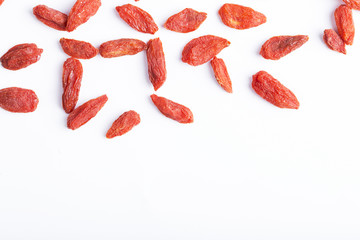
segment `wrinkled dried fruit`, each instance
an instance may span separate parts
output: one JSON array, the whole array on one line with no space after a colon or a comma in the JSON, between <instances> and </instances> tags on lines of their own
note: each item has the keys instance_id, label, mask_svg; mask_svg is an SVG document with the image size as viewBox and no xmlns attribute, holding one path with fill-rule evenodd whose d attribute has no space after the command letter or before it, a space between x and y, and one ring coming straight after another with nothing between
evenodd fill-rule
<instances>
[{"instance_id":1,"label":"wrinkled dried fruit","mask_svg":"<svg viewBox=\"0 0 360 240\"><path fill-rule=\"evenodd\" d=\"M269 102L280 108L298 109L300 105L295 95L288 89L284 86L277 80L268 73L264 71L261 71L254 75L253 76L252 87L258 95L259 95L264 99Z\"/></svg>"},{"instance_id":2,"label":"wrinkled dried fruit","mask_svg":"<svg viewBox=\"0 0 360 240\"><path fill-rule=\"evenodd\" d=\"M66 113L69 113L74 110L78 100L81 84L83 73L83 69L82 65L80 61L74 58L68 58L64 63L63 67L63 71L62 82L64 91L62 97L62 99L63 107Z\"/></svg>"},{"instance_id":3,"label":"wrinkled dried fruit","mask_svg":"<svg viewBox=\"0 0 360 240\"><path fill-rule=\"evenodd\" d=\"M114 40L103 43L100 47L99 50L100 55L105 58L109 58L118 57L126 55L134 55L146 49L147 45L142 41L135 39L117 39L119 40Z\"/></svg>"},{"instance_id":4,"label":"wrinkled dried fruit","mask_svg":"<svg viewBox=\"0 0 360 240\"><path fill-rule=\"evenodd\" d=\"M345 2L347 6L351 8L356 10L360 10L360 0L343 0L344 4Z\"/></svg>"},{"instance_id":5,"label":"wrinkled dried fruit","mask_svg":"<svg viewBox=\"0 0 360 240\"><path fill-rule=\"evenodd\" d=\"M161 113L167 117L179 122L180 123L192 123L193 121L193 115L190 109L182 105L162 97L158 97L157 95L153 94L152 96L151 94L151 98L156 107L158 108Z\"/></svg>"},{"instance_id":6,"label":"wrinkled dried fruit","mask_svg":"<svg viewBox=\"0 0 360 240\"><path fill-rule=\"evenodd\" d=\"M211 65L213 69L215 77L217 81L223 89L229 93L232 93L232 83L229 75L224 61L223 60L216 57L214 57L211 61Z\"/></svg>"},{"instance_id":7,"label":"wrinkled dried fruit","mask_svg":"<svg viewBox=\"0 0 360 240\"><path fill-rule=\"evenodd\" d=\"M158 38L150 40L149 41L147 45L147 54L148 70L149 78L156 92L162 85L163 85L166 79L167 75L166 65L165 61L165 57L163 49L161 40Z\"/></svg>"},{"instance_id":8,"label":"wrinkled dried fruit","mask_svg":"<svg viewBox=\"0 0 360 240\"><path fill-rule=\"evenodd\" d=\"M101 5L101 1L99 0L77 0L70 11L68 18L66 29L69 32L73 31L79 26L84 23L88 21L90 17L94 16L100 7Z\"/></svg>"},{"instance_id":9,"label":"wrinkled dried fruit","mask_svg":"<svg viewBox=\"0 0 360 240\"><path fill-rule=\"evenodd\" d=\"M0 0L0 7L4 1L5 0Z\"/></svg>"},{"instance_id":10,"label":"wrinkled dried fruit","mask_svg":"<svg viewBox=\"0 0 360 240\"><path fill-rule=\"evenodd\" d=\"M106 137L110 139L115 137L120 136L128 132L134 127L140 123L140 115L134 111L132 110L122 114L112 125L110 129L108 131L106 135Z\"/></svg>"},{"instance_id":11,"label":"wrinkled dried fruit","mask_svg":"<svg viewBox=\"0 0 360 240\"><path fill-rule=\"evenodd\" d=\"M18 113L26 113L35 111L37 107L39 100L37 96L34 91L28 89L24 89L15 87L11 87L9 88L1 89L0 92L0 107L8 111Z\"/></svg>"},{"instance_id":12,"label":"wrinkled dried fruit","mask_svg":"<svg viewBox=\"0 0 360 240\"><path fill-rule=\"evenodd\" d=\"M230 46L230 42L226 39L211 35L207 35L191 40L184 48L182 54L182 61L191 65L196 66L203 64L209 61L213 58L226 47Z\"/></svg>"},{"instance_id":13,"label":"wrinkled dried fruit","mask_svg":"<svg viewBox=\"0 0 360 240\"><path fill-rule=\"evenodd\" d=\"M279 36L273 37L266 41L263 45L261 49L260 53L265 59L278 60L283 57L287 55L295 50L299 48L309 40L309 37L305 35L299 35L295 36Z\"/></svg>"},{"instance_id":14,"label":"wrinkled dried fruit","mask_svg":"<svg viewBox=\"0 0 360 240\"><path fill-rule=\"evenodd\" d=\"M33 8L33 13L37 19L44 23L46 25L50 27L58 30L65 31L66 29L67 20L68 16L65 14L57 10L48 7L44 5L39 5Z\"/></svg>"},{"instance_id":15,"label":"wrinkled dried fruit","mask_svg":"<svg viewBox=\"0 0 360 240\"><path fill-rule=\"evenodd\" d=\"M181 33L186 33L194 31L199 28L202 23L206 20L207 16L207 14L203 12L198 12L190 8L187 8L182 11L174 15L169 18L168 19L164 25L164 27L168 29L169 30Z\"/></svg>"},{"instance_id":16,"label":"wrinkled dried fruit","mask_svg":"<svg viewBox=\"0 0 360 240\"><path fill-rule=\"evenodd\" d=\"M345 5L341 5L334 11L335 20L338 30L340 37L342 38L346 45L352 45L353 43L354 38L355 34L355 29L352 14L352 9L349 7Z\"/></svg>"},{"instance_id":17,"label":"wrinkled dried fruit","mask_svg":"<svg viewBox=\"0 0 360 240\"><path fill-rule=\"evenodd\" d=\"M39 48L35 45L37 44L29 43L31 44L26 43L24 44L20 44L15 46L8 50L8 52L3 55L0 59L2 66L7 69L12 70L18 70L26 67L40 60L41 55L43 51L44 50Z\"/></svg>"},{"instance_id":18,"label":"wrinkled dried fruit","mask_svg":"<svg viewBox=\"0 0 360 240\"><path fill-rule=\"evenodd\" d=\"M248 29L254 27L256 27L266 22L266 16L263 14L252 9L252 8L239 5L235 4L225 4L219 9L219 14L224 24L232 28L243 30L241 29Z\"/></svg>"},{"instance_id":19,"label":"wrinkled dried fruit","mask_svg":"<svg viewBox=\"0 0 360 240\"><path fill-rule=\"evenodd\" d=\"M325 29L323 39L329 48L333 50L341 53L346 54L346 50L344 41L341 38L333 29Z\"/></svg>"},{"instance_id":20,"label":"wrinkled dried fruit","mask_svg":"<svg viewBox=\"0 0 360 240\"><path fill-rule=\"evenodd\" d=\"M134 6L130 4L126 4L122 6L117 6L116 9L119 14L120 17L131 27L136 30L140 32L153 34L158 31L158 27L149 13L138 7Z\"/></svg>"},{"instance_id":21,"label":"wrinkled dried fruit","mask_svg":"<svg viewBox=\"0 0 360 240\"><path fill-rule=\"evenodd\" d=\"M98 53L98 49L97 49L89 43L87 42L72 39L60 38L60 43L65 53L72 57L82 59L89 59L95 57Z\"/></svg>"},{"instance_id":22,"label":"wrinkled dried fruit","mask_svg":"<svg viewBox=\"0 0 360 240\"><path fill-rule=\"evenodd\" d=\"M68 116L67 120L67 124L68 128L74 130L80 127L85 124L90 120L97 115L97 114L102 108L104 106L108 99L106 95L103 95L95 99L90 100L72 111Z\"/></svg>"}]
</instances>

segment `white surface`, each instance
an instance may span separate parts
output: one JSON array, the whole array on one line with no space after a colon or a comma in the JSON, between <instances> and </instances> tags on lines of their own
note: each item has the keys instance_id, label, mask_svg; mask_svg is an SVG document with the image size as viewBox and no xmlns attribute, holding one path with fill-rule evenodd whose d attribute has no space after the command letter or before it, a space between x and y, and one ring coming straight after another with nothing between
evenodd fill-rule
<instances>
[{"instance_id":1,"label":"white surface","mask_svg":"<svg viewBox=\"0 0 360 240\"><path fill-rule=\"evenodd\" d=\"M322 31L327 28L334 28L333 12L341 0L307 0L299 1L277 0L245 0L232 2L249 6L265 14L268 19L267 24L248 30L240 31L226 27L220 20L217 11L225 1L189 1L141 0L135 4L151 13L160 29L154 36L137 32L125 24L116 13L115 6L130 2L104 0L99 12L85 24L72 33L56 31L39 22L32 14L32 8L38 4L44 4L67 13L75 1L27 0L6 0L0 8L0 56L17 43L33 42L45 50L39 63L18 71L10 71L0 67L0 88L15 86L33 89L38 94L40 101L37 111L30 114L15 114L0 110L0 240L120 239L135 240L201 239L212 240L327 239L355 240L360 238L360 182L359 123L360 81L359 72L360 40L358 34L346 56L329 50L322 41ZM61 83L62 65L67 57L62 51L58 41L62 37L84 40L97 46L106 41L124 37L136 38L146 41L159 36L163 43L167 61L168 79L157 93L191 108L195 117L194 125L182 125L161 115L148 98L154 92L148 79L145 53L114 59L104 59L98 56L90 60L83 60L84 74L79 104L106 93L110 100L94 119L76 131L66 129L66 116L61 105L62 88ZM213 34L227 38L232 44L218 55L226 61L233 83L234 94L228 94L219 87L214 78L209 64L193 67L181 62L181 52L186 43L197 36ZM258 97L250 87L251 76L260 70L266 70L296 94L301 104L300 110L286 110L277 108ZM311 40L298 50L278 61L265 60L258 53L262 43L273 35L308 34ZM168 31L161 26L168 17L187 7L207 12L208 18L198 31L186 35ZM106 131L121 113L132 108L141 114L142 123L124 136L111 140L105 138ZM354 12L355 26L360 26L360 12Z\"/></svg>"}]
</instances>

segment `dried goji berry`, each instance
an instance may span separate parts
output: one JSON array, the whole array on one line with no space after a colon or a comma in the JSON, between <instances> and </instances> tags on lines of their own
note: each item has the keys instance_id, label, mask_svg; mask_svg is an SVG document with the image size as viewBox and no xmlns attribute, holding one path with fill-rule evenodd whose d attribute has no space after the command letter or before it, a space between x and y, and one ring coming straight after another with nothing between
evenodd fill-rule
<instances>
[{"instance_id":1,"label":"dried goji berry","mask_svg":"<svg viewBox=\"0 0 360 240\"><path fill-rule=\"evenodd\" d=\"M0 107L8 111L18 113L26 113L35 111L37 107L39 100L37 96L34 91L27 89L19 88L15 87L11 87L9 88L1 89L0 92Z\"/></svg>"},{"instance_id":2,"label":"dried goji berry","mask_svg":"<svg viewBox=\"0 0 360 240\"><path fill-rule=\"evenodd\" d=\"M84 23L88 21L90 17L94 16L100 7L101 5L101 1L99 0L77 0L70 11L68 18L66 29L66 30L70 32L73 31L79 26Z\"/></svg>"},{"instance_id":3,"label":"dried goji berry","mask_svg":"<svg viewBox=\"0 0 360 240\"><path fill-rule=\"evenodd\" d=\"M277 80L268 73L264 71L261 71L254 75L253 76L252 87L258 95L259 95L264 99L269 102L280 108L298 109L300 105L295 95L288 89Z\"/></svg>"},{"instance_id":4,"label":"dried goji berry","mask_svg":"<svg viewBox=\"0 0 360 240\"><path fill-rule=\"evenodd\" d=\"M203 64L209 61L213 58L222 50L230 45L230 42L226 39L211 35L207 35L191 40L184 48L182 54L182 61L191 65L196 66Z\"/></svg>"},{"instance_id":5,"label":"dried goji berry","mask_svg":"<svg viewBox=\"0 0 360 240\"><path fill-rule=\"evenodd\" d=\"M166 65L165 61L165 57L163 49L161 40L158 38L150 40L149 41L147 45L147 54L148 70L149 78L156 92L162 85L163 85L166 79L167 75Z\"/></svg>"},{"instance_id":6,"label":"dried goji berry","mask_svg":"<svg viewBox=\"0 0 360 240\"><path fill-rule=\"evenodd\" d=\"M103 95L95 99L90 100L72 111L68 116L67 120L67 124L68 128L74 130L80 127L86 123L91 119L96 116L99 111L100 111L107 101L108 99L106 95Z\"/></svg>"},{"instance_id":7,"label":"dried goji berry","mask_svg":"<svg viewBox=\"0 0 360 240\"><path fill-rule=\"evenodd\" d=\"M278 60L283 57L287 55L295 50L299 48L309 40L309 37L305 35L299 35L295 36L279 36L273 37L266 41L263 45L261 49L260 53L265 59Z\"/></svg>"},{"instance_id":8,"label":"dried goji berry","mask_svg":"<svg viewBox=\"0 0 360 240\"><path fill-rule=\"evenodd\" d=\"M1 62L3 67L10 70L18 70L26 67L40 60L41 55L43 51L43 49L38 48L36 44L30 43L26 43L24 44L20 44L15 46L8 50L8 52L3 55L0 59Z\"/></svg>"},{"instance_id":9,"label":"dried goji berry","mask_svg":"<svg viewBox=\"0 0 360 240\"><path fill-rule=\"evenodd\" d=\"M346 5L341 5L334 11L335 20L340 37L342 38L346 45L352 45L353 43L355 33L355 29L352 14L352 9Z\"/></svg>"},{"instance_id":10,"label":"dried goji berry","mask_svg":"<svg viewBox=\"0 0 360 240\"><path fill-rule=\"evenodd\" d=\"M167 117L179 122L180 123L192 123L193 121L193 115L190 109L180 104L174 102L163 97L158 97L158 96L154 94L150 96L154 104L159 110L161 113Z\"/></svg>"},{"instance_id":11,"label":"dried goji berry","mask_svg":"<svg viewBox=\"0 0 360 240\"><path fill-rule=\"evenodd\" d=\"M122 6L117 6L116 9L119 14L120 17L131 27L136 30L140 32L153 34L158 31L158 27L149 13L138 7L134 6L130 4L126 4Z\"/></svg>"},{"instance_id":12,"label":"dried goji berry","mask_svg":"<svg viewBox=\"0 0 360 240\"><path fill-rule=\"evenodd\" d=\"M203 12L199 12L194 10L190 8L187 8L182 11L168 18L168 19L164 25L164 27L168 29L169 30L181 33L186 33L194 31L199 28L202 23L206 20L207 16L207 14Z\"/></svg>"},{"instance_id":13,"label":"dried goji berry","mask_svg":"<svg viewBox=\"0 0 360 240\"><path fill-rule=\"evenodd\" d=\"M68 58L64 63L63 67L63 71L62 82L64 91L62 97L62 99L63 107L66 113L70 113L75 107L78 101L81 84L83 74L83 70L82 65L80 61L74 58Z\"/></svg>"},{"instance_id":14,"label":"dried goji berry","mask_svg":"<svg viewBox=\"0 0 360 240\"><path fill-rule=\"evenodd\" d=\"M344 3L346 3L346 5L353 9L360 10L360 0L343 0Z\"/></svg>"},{"instance_id":15,"label":"dried goji berry","mask_svg":"<svg viewBox=\"0 0 360 240\"><path fill-rule=\"evenodd\" d=\"M98 49L97 49L89 43L87 42L72 39L60 38L60 43L65 53L72 57L82 59L89 59L95 57L98 53Z\"/></svg>"},{"instance_id":16,"label":"dried goji berry","mask_svg":"<svg viewBox=\"0 0 360 240\"><path fill-rule=\"evenodd\" d=\"M114 40L103 43L99 48L99 52L101 56L105 58L109 58L118 57L126 55L134 55L146 49L147 47L146 43L140 40L134 39L117 39L119 40Z\"/></svg>"},{"instance_id":17,"label":"dried goji berry","mask_svg":"<svg viewBox=\"0 0 360 240\"><path fill-rule=\"evenodd\" d=\"M132 110L122 114L117 120L115 120L111 127L108 131L106 135L107 138L112 138L123 135L124 134L128 132L134 127L140 123L140 115L134 111Z\"/></svg>"},{"instance_id":18,"label":"dried goji berry","mask_svg":"<svg viewBox=\"0 0 360 240\"><path fill-rule=\"evenodd\" d=\"M252 9L252 8L239 5L235 4L225 4L219 9L219 14L224 24L232 28L239 29L241 30L259 26L260 25L266 22L266 16L263 14Z\"/></svg>"},{"instance_id":19,"label":"dried goji berry","mask_svg":"<svg viewBox=\"0 0 360 240\"><path fill-rule=\"evenodd\" d=\"M217 81L224 90L230 93L232 93L232 83L229 75L224 61L222 60L224 59L220 59L215 56L211 61L211 65L213 69L215 76L215 77Z\"/></svg>"},{"instance_id":20,"label":"dried goji berry","mask_svg":"<svg viewBox=\"0 0 360 240\"><path fill-rule=\"evenodd\" d=\"M5 0L0 0L0 7L4 1Z\"/></svg>"},{"instance_id":21,"label":"dried goji berry","mask_svg":"<svg viewBox=\"0 0 360 240\"><path fill-rule=\"evenodd\" d=\"M346 51L345 44L341 37L332 29L325 29L323 39L329 48L333 50L341 53L346 54Z\"/></svg>"},{"instance_id":22,"label":"dried goji berry","mask_svg":"<svg viewBox=\"0 0 360 240\"><path fill-rule=\"evenodd\" d=\"M57 10L48 7L44 5L39 5L33 8L33 13L37 19L44 23L46 25L50 27L58 30L65 31L66 29L67 20L68 16L65 14Z\"/></svg>"}]
</instances>

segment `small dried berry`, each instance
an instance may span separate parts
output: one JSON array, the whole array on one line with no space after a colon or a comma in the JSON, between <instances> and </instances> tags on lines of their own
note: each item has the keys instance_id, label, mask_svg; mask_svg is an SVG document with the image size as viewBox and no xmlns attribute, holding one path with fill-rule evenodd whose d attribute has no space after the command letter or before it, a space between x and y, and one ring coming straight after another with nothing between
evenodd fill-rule
<instances>
[{"instance_id":1,"label":"small dried berry","mask_svg":"<svg viewBox=\"0 0 360 240\"><path fill-rule=\"evenodd\" d=\"M114 40L103 43L100 47L99 50L100 55L105 58L109 58L118 57L126 55L134 55L146 49L147 47L146 43L142 41L135 39L117 39L119 40Z\"/></svg>"},{"instance_id":2,"label":"small dried berry","mask_svg":"<svg viewBox=\"0 0 360 240\"><path fill-rule=\"evenodd\" d=\"M344 4L345 2L347 6L351 8L356 10L360 10L360 0L343 0Z\"/></svg>"},{"instance_id":3,"label":"small dried berry","mask_svg":"<svg viewBox=\"0 0 360 240\"><path fill-rule=\"evenodd\" d=\"M323 39L329 48L333 50L341 53L346 54L346 50L344 41L341 38L333 29L325 29Z\"/></svg>"},{"instance_id":4,"label":"small dried berry","mask_svg":"<svg viewBox=\"0 0 360 240\"><path fill-rule=\"evenodd\" d=\"M63 71L62 82L64 91L62 97L62 99L63 107L66 113L69 113L73 111L78 101L81 84L83 73L83 69L82 65L80 61L74 58L70 58L65 61L65 62L63 66Z\"/></svg>"},{"instance_id":5,"label":"small dried berry","mask_svg":"<svg viewBox=\"0 0 360 240\"><path fill-rule=\"evenodd\" d=\"M60 43L65 53L70 56L75 58L82 59L89 59L95 57L98 53L98 49L97 49L89 43L87 42L72 39L60 38Z\"/></svg>"},{"instance_id":6,"label":"small dried berry","mask_svg":"<svg viewBox=\"0 0 360 240\"><path fill-rule=\"evenodd\" d=\"M352 15L352 9L346 5L341 5L334 11L335 20L340 37L342 38L346 45L352 45L353 43L354 38L355 34L355 30L354 23Z\"/></svg>"},{"instance_id":7,"label":"small dried berry","mask_svg":"<svg viewBox=\"0 0 360 240\"><path fill-rule=\"evenodd\" d=\"M147 45L147 54L148 70L149 78L153 86L155 91L157 91L164 83L167 77L167 73L164 53L161 40L158 38L149 41Z\"/></svg>"},{"instance_id":8,"label":"small dried berry","mask_svg":"<svg viewBox=\"0 0 360 240\"><path fill-rule=\"evenodd\" d=\"M39 48L35 45L37 44L30 43L31 44L27 43L23 44L20 44L15 46L8 50L8 52L3 55L0 59L2 66L7 69L12 70L18 70L26 67L40 60L41 55L43 51L44 50Z\"/></svg>"},{"instance_id":9,"label":"small dried berry","mask_svg":"<svg viewBox=\"0 0 360 240\"><path fill-rule=\"evenodd\" d=\"M4 1L5 0L0 0L0 7Z\"/></svg>"},{"instance_id":10,"label":"small dried berry","mask_svg":"<svg viewBox=\"0 0 360 240\"><path fill-rule=\"evenodd\" d=\"M34 91L28 89L24 89L15 87L11 87L9 88L1 89L0 92L0 107L8 111L18 113L26 113L35 111L37 107L39 100L37 96Z\"/></svg>"},{"instance_id":11,"label":"small dried berry","mask_svg":"<svg viewBox=\"0 0 360 240\"><path fill-rule=\"evenodd\" d=\"M101 5L101 1L99 0L77 0L70 11L68 18L66 29L69 33L73 31L79 26L83 24L88 21L90 17L94 16L100 7Z\"/></svg>"},{"instance_id":12,"label":"small dried berry","mask_svg":"<svg viewBox=\"0 0 360 240\"><path fill-rule=\"evenodd\" d=\"M134 127L140 123L140 115L134 111L132 110L122 114L112 125L110 129L108 131L106 135L106 137L110 139L115 137L120 136L128 132Z\"/></svg>"},{"instance_id":13,"label":"small dried berry","mask_svg":"<svg viewBox=\"0 0 360 240\"><path fill-rule=\"evenodd\" d=\"M215 56L210 62L214 72L215 77L217 81L224 90L229 93L232 93L232 83L230 77L228 73L227 68L223 59L220 59Z\"/></svg>"},{"instance_id":14,"label":"small dried berry","mask_svg":"<svg viewBox=\"0 0 360 240\"><path fill-rule=\"evenodd\" d=\"M194 31L199 28L202 23L206 20L207 16L207 14L203 12L199 12L194 10L190 8L187 8L182 11L174 15L169 18L168 19L164 25L164 27L168 29L169 30L181 33L186 33Z\"/></svg>"},{"instance_id":15,"label":"small dried berry","mask_svg":"<svg viewBox=\"0 0 360 240\"><path fill-rule=\"evenodd\" d=\"M38 20L42 22L46 25L50 27L58 30L65 31L68 17L67 15L57 10L48 7L44 5L39 5L33 8L33 13Z\"/></svg>"}]
</instances>

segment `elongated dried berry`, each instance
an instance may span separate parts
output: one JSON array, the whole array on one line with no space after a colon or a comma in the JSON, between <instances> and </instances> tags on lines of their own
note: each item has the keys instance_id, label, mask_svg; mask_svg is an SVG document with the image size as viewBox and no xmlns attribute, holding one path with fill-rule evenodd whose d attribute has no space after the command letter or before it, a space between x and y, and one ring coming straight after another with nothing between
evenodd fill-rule
<instances>
[{"instance_id":1,"label":"elongated dried berry","mask_svg":"<svg viewBox=\"0 0 360 240\"><path fill-rule=\"evenodd\" d=\"M134 55L146 49L147 47L146 43L142 41L135 39L117 39L119 40L114 40L103 43L100 47L99 50L100 55L105 58L109 58L118 57L126 55Z\"/></svg>"},{"instance_id":2,"label":"elongated dried berry","mask_svg":"<svg viewBox=\"0 0 360 240\"><path fill-rule=\"evenodd\" d=\"M343 0L344 4L345 2L347 6L351 8L356 10L360 10L360 0Z\"/></svg>"},{"instance_id":3,"label":"elongated dried berry","mask_svg":"<svg viewBox=\"0 0 360 240\"><path fill-rule=\"evenodd\" d=\"M90 18L96 14L101 5L101 1L99 0L77 0L70 11L68 18L66 29L69 33L73 31L79 26L83 24L89 20Z\"/></svg>"},{"instance_id":4,"label":"elongated dried berry","mask_svg":"<svg viewBox=\"0 0 360 240\"><path fill-rule=\"evenodd\" d=\"M340 37L342 38L346 45L352 45L353 43L354 38L355 34L355 30L354 23L352 15L352 9L346 5L341 5L334 11L335 20Z\"/></svg>"},{"instance_id":5,"label":"elongated dried berry","mask_svg":"<svg viewBox=\"0 0 360 240\"><path fill-rule=\"evenodd\" d=\"M37 96L34 91L27 89L19 88L15 87L11 87L9 88L1 89L0 92L0 107L8 111L18 113L26 113L35 111L37 107L39 100Z\"/></svg>"},{"instance_id":6,"label":"elongated dried berry","mask_svg":"<svg viewBox=\"0 0 360 240\"><path fill-rule=\"evenodd\" d=\"M225 48L229 46L230 42L226 39L211 35L207 35L191 40L184 48L182 54L182 61L191 65L196 66L203 64L209 61L213 58Z\"/></svg>"},{"instance_id":7,"label":"elongated dried berry","mask_svg":"<svg viewBox=\"0 0 360 240\"><path fill-rule=\"evenodd\" d=\"M232 93L232 83L230 77L228 73L227 68L223 59L220 59L216 57L214 57L211 61L211 65L213 69L215 77L217 81L223 89L229 93Z\"/></svg>"},{"instance_id":8,"label":"elongated dried berry","mask_svg":"<svg viewBox=\"0 0 360 240\"><path fill-rule=\"evenodd\" d=\"M329 48L333 50L341 53L346 54L346 50L344 41L341 38L333 29L325 29L323 39Z\"/></svg>"},{"instance_id":9,"label":"elongated dried berry","mask_svg":"<svg viewBox=\"0 0 360 240\"><path fill-rule=\"evenodd\" d=\"M206 20L207 16L207 14L203 12L199 12L194 10L190 8L187 8L182 11L174 15L169 18L168 19L164 25L164 27L168 29L169 30L181 33L186 33L194 31L199 28L202 23Z\"/></svg>"},{"instance_id":10,"label":"elongated dried berry","mask_svg":"<svg viewBox=\"0 0 360 240\"><path fill-rule=\"evenodd\" d=\"M159 110L161 113L167 117L179 122L180 123L192 123L193 121L193 115L190 109L180 104L174 102L163 97L160 97L154 94L150 96L154 104Z\"/></svg>"},{"instance_id":11,"label":"elongated dried berry","mask_svg":"<svg viewBox=\"0 0 360 240\"><path fill-rule=\"evenodd\" d=\"M44 5L39 5L33 8L33 13L38 20L42 22L46 25L50 27L58 30L65 31L68 17L67 15L57 10L48 7Z\"/></svg>"},{"instance_id":12,"label":"elongated dried berry","mask_svg":"<svg viewBox=\"0 0 360 240\"><path fill-rule=\"evenodd\" d=\"M106 135L106 137L110 139L115 137L120 136L130 131L133 127L137 126L140 122L140 115L134 111L132 110L122 114L112 125L110 129L108 131Z\"/></svg>"},{"instance_id":13,"label":"elongated dried berry","mask_svg":"<svg viewBox=\"0 0 360 240\"><path fill-rule=\"evenodd\" d=\"M134 6L130 4L124 4L126 5L116 7L116 10L121 18L131 27L136 30L140 32L153 34L158 31L158 27L149 13L138 7Z\"/></svg>"},{"instance_id":14,"label":"elongated dried berry","mask_svg":"<svg viewBox=\"0 0 360 240\"><path fill-rule=\"evenodd\" d=\"M73 111L78 101L81 84L83 73L83 69L82 65L80 61L74 58L70 58L65 61L65 62L63 66L63 70L62 83L64 91L62 97L62 99L63 107L66 113L69 113Z\"/></svg>"},{"instance_id":15,"label":"elongated dried berry","mask_svg":"<svg viewBox=\"0 0 360 240\"><path fill-rule=\"evenodd\" d=\"M219 9L219 14L224 24L232 28L243 30L244 29L248 29L254 27L256 27L266 22L266 16L263 14L252 9L252 8L239 5L235 4L225 4Z\"/></svg>"},{"instance_id":16,"label":"elongated dried berry","mask_svg":"<svg viewBox=\"0 0 360 240\"><path fill-rule=\"evenodd\" d=\"M271 103L280 108L298 109L300 105L295 95L288 89L277 80L268 73L264 71L261 71L254 75L253 76L252 87L257 94L267 101Z\"/></svg>"},{"instance_id":17,"label":"elongated dried berry","mask_svg":"<svg viewBox=\"0 0 360 240\"><path fill-rule=\"evenodd\" d=\"M74 130L80 127L85 124L90 120L97 115L97 114L102 108L104 106L108 99L106 95L103 95L95 99L90 100L72 111L68 116L67 120L67 124L68 128Z\"/></svg>"},{"instance_id":18,"label":"elongated dried berry","mask_svg":"<svg viewBox=\"0 0 360 240\"><path fill-rule=\"evenodd\" d=\"M43 51L44 50L39 48L35 45L37 44L30 43L31 44L27 43L23 44L20 44L15 46L8 50L8 52L3 55L0 59L2 66L7 69L12 70L18 70L26 67L40 60L41 55Z\"/></svg>"},{"instance_id":19,"label":"elongated dried berry","mask_svg":"<svg viewBox=\"0 0 360 240\"><path fill-rule=\"evenodd\" d=\"M147 45L147 54L148 70L149 78L156 92L162 85L163 85L167 77L167 73L164 53L161 40L158 38L150 40L149 41Z\"/></svg>"},{"instance_id":20,"label":"elongated dried berry","mask_svg":"<svg viewBox=\"0 0 360 240\"><path fill-rule=\"evenodd\" d=\"M309 40L309 37L305 35L299 35L295 36L279 36L273 37L266 41L263 45L261 49L260 53L265 59L278 60L283 57L287 55L295 50L299 48Z\"/></svg>"},{"instance_id":21,"label":"elongated dried berry","mask_svg":"<svg viewBox=\"0 0 360 240\"><path fill-rule=\"evenodd\" d=\"M87 42L72 39L60 38L60 43L65 53L70 56L75 58L84 59L89 59L94 57L98 54L98 50L94 46Z\"/></svg>"}]
</instances>

